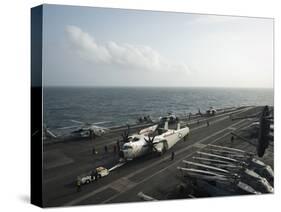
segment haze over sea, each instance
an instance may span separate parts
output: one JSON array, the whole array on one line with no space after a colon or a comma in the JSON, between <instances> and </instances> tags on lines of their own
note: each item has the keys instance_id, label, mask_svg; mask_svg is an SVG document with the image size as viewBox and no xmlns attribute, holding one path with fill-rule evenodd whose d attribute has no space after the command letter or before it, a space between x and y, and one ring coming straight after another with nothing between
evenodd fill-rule
<instances>
[{"instance_id":1,"label":"haze over sea","mask_svg":"<svg viewBox=\"0 0 281 212\"><path fill-rule=\"evenodd\" d=\"M54 128L76 125L69 120L75 120L92 123L94 122L111 121L105 126L114 126L128 123L131 124L136 123L137 118L144 115L149 115L154 119L158 119L159 116L164 116L171 111L178 115L188 114L190 112L194 113L198 112L199 107L202 113L211 106L215 108L235 107L253 105L273 105L274 97L273 89L257 88L180 88L126 87L45 87L43 91L43 109L44 123L50 128Z\"/></svg>"}]
</instances>

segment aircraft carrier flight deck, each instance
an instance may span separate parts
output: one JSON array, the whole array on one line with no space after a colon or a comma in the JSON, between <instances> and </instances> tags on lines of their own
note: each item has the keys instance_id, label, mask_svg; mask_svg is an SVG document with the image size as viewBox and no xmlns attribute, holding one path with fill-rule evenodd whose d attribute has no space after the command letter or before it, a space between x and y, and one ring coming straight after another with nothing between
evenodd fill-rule
<instances>
[{"instance_id":1,"label":"aircraft carrier flight deck","mask_svg":"<svg viewBox=\"0 0 281 212\"><path fill-rule=\"evenodd\" d=\"M89 138L65 140L44 141L43 169L43 201L45 206L64 206L108 203L135 202L149 200L159 200L195 198L211 196L210 193L205 193L198 190L191 189L192 186L188 183L179 167L183 167L183 161L191 161L201 152L208 152L208 148L212 145L237 149L253 154L258 159L273 169L273 143L270 143L263 156L258 158L257 153L256 139L251 139L251 128L257 120L253 116L261 113L264 107L249 106L245 107L233 108L222 110L215 115L207 117L195 116L189 119L185 117L180 119L183 123L189 126L190 132L186 139L182 139L178 142L170 149L162 155L150 154L126 162L111 170L107 176L90 183L81 185L78 190L76 185L77 177L94 169L101 166L110 169L116 165L120 164L120 158L115 146L126 126L113 129L103 136L92 139ZM154 124L141 124L130 127L130 133L134 133L143 128ZM237 195L242 193L229 192L225 195ZM96 153L92 154L94 145ZM169 128L175 126L170 125Z\"/></svg>"}]
</instances>

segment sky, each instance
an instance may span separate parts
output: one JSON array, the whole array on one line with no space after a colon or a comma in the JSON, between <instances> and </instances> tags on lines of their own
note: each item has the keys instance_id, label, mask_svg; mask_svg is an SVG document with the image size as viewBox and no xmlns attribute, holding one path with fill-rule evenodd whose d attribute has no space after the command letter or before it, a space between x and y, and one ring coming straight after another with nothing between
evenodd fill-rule
<instances>
[{"instance_id":1,"label":"sky","mask_svg":"<svg viewBox=\"0 0 281 212\"><path fill-rule=\"evenodd\" d=\"M235 87L258 88L273 88L273 19L194 14L182 13L117 9L86 7L48 5L44 5L43 12L43 81L45 86L138 86L173 87Z\"/></svg>"}]
</instances>

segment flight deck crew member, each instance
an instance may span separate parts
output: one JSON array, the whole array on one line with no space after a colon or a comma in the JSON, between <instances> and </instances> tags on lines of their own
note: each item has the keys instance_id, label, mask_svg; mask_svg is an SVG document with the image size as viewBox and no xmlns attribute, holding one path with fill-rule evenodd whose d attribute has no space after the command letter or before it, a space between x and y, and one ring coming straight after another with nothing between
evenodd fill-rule
<instances>
[{"instance_id":1,"label":"flight deck crew member","mask_svg":"<svg viewBox=\"0 0 281 212\"><path fill-rule=\"evenodd\" d=\"M174 160L175 154L173 151L171 154L171 160Z\"/></svg>"},{"instance_id":2,"label":"flight deck crew member","mask_svg":"<svg viewBox=\"0 0 281 212\"><path fill-rule=\"evenodd\" d=\"M147 117L145 115L144 118L143 118L146 123L147 121Z\"/></svg>"},{"instance_id":3,"label":"flight deck crew member","mask_svg":"<svg viewBox=\"0 0 281 212\"><path fill-rule=\"evenodd\" d=\"M95 171L95 179L97 182L98 178L98 173L99 172Z\"/></svg>"},{"instance_id":4,"label":"flight deck crew member","mask_svg":"<svg viewBox=\"0 0 281 212\"><path fill-rule=\"evenodd\" d=\"M116 143L117 148L117 152L121 151L120 150L120 143L118 139Z\"/></svg>"},{"instance_id":5,"label":"flight deck crew member","mask_svg":"<svg viewBox=\"0 0 281 212\"><path fill-rule=\"evenodd\" d=\"M77 181L77 191L78 193L81 189L81 183L79 179Z\"/></svg>"},{"instance_id":6,"label":"flight deck crew member","mask_svg":"<svg viewBox=\"0 0 281 212\"><path fill-rule=\"evenodd\" d=\"M92 152L93 156L94 155L98 153L95 148L96 147L93 147Z\"/></svg>"},{"instance_id":7,"label":"flight deck crew member","mask_svg":"<svg viewBox=\"0 0 281 212\"><path fill-rule=\"evenodd\" d=\"M94 180L95 174L95 172L93 171L91 171L91 180Z\"/></svg>"}]
</instances>

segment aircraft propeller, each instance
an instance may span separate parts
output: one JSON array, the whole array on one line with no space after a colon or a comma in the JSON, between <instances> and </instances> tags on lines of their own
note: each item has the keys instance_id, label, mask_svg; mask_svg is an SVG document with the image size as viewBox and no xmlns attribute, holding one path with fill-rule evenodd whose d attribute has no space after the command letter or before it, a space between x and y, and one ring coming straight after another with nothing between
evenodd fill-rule
<instances>
[{"instance_id":1,"label":"aircraft propeller","mask_svg":"<svg viewBox=\"0 0 281 212\"><path fill-rule=\"evenodd\" d=\"M121 135L123 143L125 143L129 142L129 135L130 131L130 127L128 124L127 128Z\"/></svg>"},{"instance_id":2,"label":"aircraft propeller","mask_svg":"<svg viewBox=\"0 0 281 212\"><path fill-rule=\"evenodd\" d=\"M144 139L150 147L151 148L155 150L156 151L158 151L155 147L154 145L158 143L157 141L157 143L153 143L155 136L150 136L149 134L148 139L144 138Z\"/></svg>"}]
</instances>

